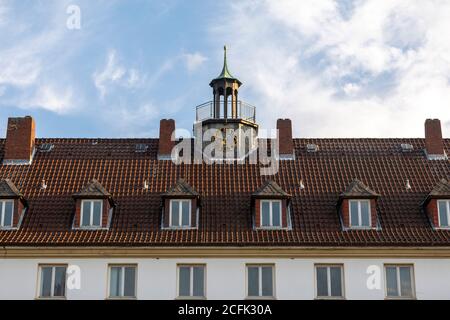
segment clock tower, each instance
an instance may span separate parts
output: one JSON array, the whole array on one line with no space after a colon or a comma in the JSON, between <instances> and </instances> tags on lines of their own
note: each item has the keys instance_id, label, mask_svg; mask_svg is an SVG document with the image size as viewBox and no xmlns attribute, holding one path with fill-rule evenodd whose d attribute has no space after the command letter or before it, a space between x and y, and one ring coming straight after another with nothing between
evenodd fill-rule
<instances>
[{"instance_id":1,"label":"clock tower","mask_svg":"<svg viewBox=\"0 0 450 320\"><path fill-rule=\"evenodd\" d=\"M197 138L201 137L202 141L203 155L210 158L217 159L235 160L244 158L256 148L257 140L258 126L255 120L255 107L238 99L239 89L243 82L232 76L228 68L227 59L227 48L224 46L224 61L222 70L218 77L215 78L209 83L213 90L213 100L202 104L196 107L196 122L194 126L194 133ZM212 146L215 146L215 151L211 152ZM221 146L221 152L217 147Z\"/></svg>"}]
</instances>

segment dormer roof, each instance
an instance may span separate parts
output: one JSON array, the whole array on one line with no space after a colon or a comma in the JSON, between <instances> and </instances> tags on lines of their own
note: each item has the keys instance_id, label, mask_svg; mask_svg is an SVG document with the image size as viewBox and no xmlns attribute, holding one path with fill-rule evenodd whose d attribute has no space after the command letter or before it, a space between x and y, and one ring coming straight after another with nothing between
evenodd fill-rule
<instances>
[{"instance_id":1,"label":"dormer roof","mask_svg":"<svg viewBox=\"0 0 450 320\"><path fill-rule=\"evenodd\" d=\"M169 197L194 198L199 197L199 193L198 193L183 179L179 179L175 185L170 188L167 192L163 193L164 198L165 197Z\"/></svg>"},{"instance_id":2,"label":"dormer roof","mask_svg":"<svg viewBox=\"0 0 450 320\"><path fill-rule=\"evenodd\" d=\"M343 193L339 194L341 199L348 198L376 198L380 196L380 195L372 190L366 185L358 179L354 179L348 186Z\"/></svg>"},{"instance_id":3,"label":"dormer roof","mask_svg":"<svg viewBox=\"0 0 450 320\"><path fill-rule=\"evenodd\" d=\"M113 202L112 196L102 185L100 182L95 179L93 179L83 187L80 191L73 194L73 197L76 199L84 198L85 199L107 199L110 201L111 205L114 205L114 200Z\"/></svg>"},{"instance_id":4,"label":"dormer roof","mask_svg":"<svg viewBox=\"0 0 450 320\"><path fill-rule=\"evenodd\" d=\"M253 197L258 198L289 198L292 196L291 195L284 191L275 181L271 180L266 180L262 185L262 186L255 191L252 195Z\"/></svg>"},{"instance_id":5,"label":"dormer roof","mask_svg":"<svg viewBox=\"0 0 450 320\"><path fill-rule=\"evenodd\" d=\"M434 187L429 194L428 194L423 203L427 203L430 199L436 198L443 199L450 199L450 182L445 179L440 179L442 180L438 181Z\"/></svg>"}]
</instances>

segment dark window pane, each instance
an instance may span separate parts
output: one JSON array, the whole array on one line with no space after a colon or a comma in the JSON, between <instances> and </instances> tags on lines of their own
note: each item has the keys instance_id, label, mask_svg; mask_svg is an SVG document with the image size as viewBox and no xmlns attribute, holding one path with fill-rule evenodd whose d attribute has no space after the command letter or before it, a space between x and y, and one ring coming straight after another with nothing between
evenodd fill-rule
<instances>
[{"instance_id":1,"label":"dark window pane","mask_svg":"<svg viewBox=\"0 0 450 320\"><path fill-rule=\"evenodd\" d=\"M190 209L189 211L190 202L188 201L183 201L182 204L182 226L189 226L189 219L190 221L189 213Z\"/></svg>"},{"instance_id":2,"label":"dark window pane","mask_svg":"<svg viewBox=\"0 0 450 320\"><path fill-rule=\"evenodd\" d=\"M204 267L200 266L193 268L193 294L194 296L203 297L204 295Z\"/></svg>"},{"instance_id":3,"label":"dark window pane","mask_svg":"<svg viewBox=\"0 0 450 320\"><path fill-rule=\"evenodd\" d=\"M172 201L172 210L171 214L172 220L172 226L179 226L179 202L177 201Z\"/></svg>"},{"instance_id":4,"label":"dark window pane","mask_svg":"<svg viewBox=\"0 0 450 320\"><path fill-rule=\"evenodd\" d=\"M262 219L261 224L263 226L270 226L270 203L266 201L262 201L264 202L261 202L262 209L262 213L261 218Z\"/></svg>"},{"instance_id":5,"label":"dark window pane","mask_svg":"<svg viewBox=\"0 0 450 320\"><path fill-rule=\"evenodd\" d=\"M57 297L64 297L65 295L66 272L66 267L55 267L55 271L54 290L54 296Z\"/></svg>"},{"instance_id":6,"label":"dark window pane","mask_svg":"<svg viewBox=\"0 0 450 320\"><path fill-rule=\"evenodd\" d=\"M136 268L134 267L125 267L125 271L124 276L125 276L124 283L124 296L129 297L133 297L135 296L136 274Z\"/></svg>"},{"instance_id":7,"label":"dark window pane","mask_svg":"<svg viewBox=\"0 0 450 320\"><path fill-rule=\"evenodd\" d=\"M102 207L102 203L98 201L96 201L94 202L93 221L93 226L101 226L101 219L102 211L101 213Z\"/></svg>"},{"instance_id":8,"label":"dark window pane","mask_svg":"<svg viewBox=\"0 0 450 320\"><path fill-rule=\"evenodd\" d=\"M447 206L445 201L438 201L439 207L439 212L440 226L443 227L448 227L449 225L447 214Z\"/></svg>"},{"instance_id":9,"label":"dark window pane","mask_svg":"<svg viewBox=\"0 0 450 320\"><path fill-rule=\"evenodd\" d=\"M341 297L342 295L342 275L341 268L339 267L330 267L330 271L331 291L331 296L336 297Z\"/></svg>"},{"instance_id":10,"label":"dark window pane","mask_svg":"<svg viewBox=\"0 0 450 320\"><path fill-rule=\"evenodd\" d=\"M259 296L259 271L258 267L248 267L248 296Z\"/></svg>"},{"instance_id":11,"label":"dark window pane","mask_svg":"<svg viewBox=\"0 0 450 320\"><path fill-rule=\"evenodd\" d=\"M273 276L272 267L263 267L261 268L262 276L262 296L273 296Z\"/></svg>"},{"instance_id":12,"label":"dark window pane","mask_svg":"<svg viewBox=\"0 0 450 320\"><path fill-rule=\"evenodd\" d=\"M327 269L326 267L317 267L316 271L317 275L317 296L319 297L324 296L328 296Z\"/></svg>"},{"instance_id":13,"label":"dark window pane","mask_svg":"<svg viewBox=\"0 0 450 320\"><path fill-rule=\"evenodd\" d=\"M356 201L350 201L350 212L351 216L350 218L351 226L359 226L358 209L358 202Z\"/></svg>"},{"instance_id":14,"label":"dark window pane","mask_svg":"<svg viewBox=\"0 0 450 320\"><path fill-rule=\"evenodd\" d=\"M121 278L122 268L120 267L112 267L111 269L111 273L110 278L111 276L110 283L110 296L113 297L118 297L121 295L121 291L122 283Z\"/></svg>"},{"instance_id":15,"label":"dark window pane","mask_svg":"<svg viewBox=\"0 0 450 320\"><path fill-rule=\"evenodd\" d=\"M190 267L180 267L179 270L179 296L190 296Z\"/></svg>"},{"instance_id":16,"label":"dark window pane","mask_svg":"<svg viewBox=\"0 0 450 320\"><path fill-rule=\"evenodd\" d=\"M399 268L400 274L400 275L401 296L410 297L414 296L413 295L412 291L411 274L411 268L409 267L401 267Z\"/></svg>"},{"instance_id":17,"label":"dark window pane","mask_svg":"<svg viewBox=\"0 0 450 320\"><path fill-rule=\"evenodd\" d=\"M387 296L394 296L394 297L399 295L398 291L397 280L397 272L396 267L386 267L386 282L387 292Z\"/></svg>"},{"instance_id":18,"label":"dark window pane","mask_svg":"<svg viewBox=\"0 0 450 320\"><path fill-rule=\"evenodd\" d=\"M367 227L371 226L369 220L370 222L369 202L367 201L361 201L361 225Z\"/></svg>"},{"instance_id":19,"label":"dark window pane","mask_svg":"<svg viewBox=\"0 0 450 320\"><path fill-rule=\"evenodd\" d=\"M90 226L90 218L91 202L89 201L85 201L83 202L82 213L82 226Z\"/></svg>"},{"instance_id":20,"label":"dark window pane","mask_svg":"<svg viewBox=\"0 0 450 320\"><path fill-rule=\"evenodd\" d=\"M12 226L13 214L13 202L11 201L8 201L4 202L5 209L4 212L4 221L3 226L7 227L11 227Z\"/></svg>"},{"instance_id":21,"label":"dark window pane","mask_svg":"<svg viewBox=\"0 0 450 320\"><path fill-rule=\"evenodd\" d=\"M272 205L272 217L273 221L272 225L277 227L281 226L281 210L280 203L278 202L273 202Z\"/></svg>"},{"instance_id":22,"label":"dark window pane","mask_svg":"<svg viewBox=\"0 0 450 320\"><path fill-rule=\"evenodd\" d=\"M42 267L41 270L41 296L44 297L50 297L51 295L52 274L52 267Z\"/></svg>"}]
</instances>

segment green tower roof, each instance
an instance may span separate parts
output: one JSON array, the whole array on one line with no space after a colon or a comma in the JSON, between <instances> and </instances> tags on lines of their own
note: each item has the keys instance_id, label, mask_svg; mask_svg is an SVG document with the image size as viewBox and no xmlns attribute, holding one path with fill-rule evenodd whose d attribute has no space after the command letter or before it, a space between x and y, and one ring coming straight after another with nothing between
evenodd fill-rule
<instances>
[{"instance_id":1,"label":"green tower roof","mask_svg":"<svg viewBox=\"0 0 450 320\"><path fill-rule=\"evenodd\" d=\"M219 76L213 79L212 82L214 82L214 80L220 80L225 79L234 80L241 84L241 82L236 78L232 76L228 68L227 61L227 49L225 45L224 48L224 61L223 68Z\"/></svg>"}]
</instances>

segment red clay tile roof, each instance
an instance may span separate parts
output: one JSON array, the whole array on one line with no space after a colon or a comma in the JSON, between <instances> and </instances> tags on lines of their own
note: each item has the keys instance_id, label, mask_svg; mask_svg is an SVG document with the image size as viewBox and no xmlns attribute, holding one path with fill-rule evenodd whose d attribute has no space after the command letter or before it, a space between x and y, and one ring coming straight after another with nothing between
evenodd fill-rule
<instances>
[{"instance_id":1,"label":"red clay tile roof","mask_svg":"<svg viewBox=\"0 0 450 320\"><path fill-rule=\"evenodd\" d=\"M214 164L176 165L169 161L156 160L158 139L37 139L37 144L52 143L55 148L49 152L37 152L31 165L0 165L0 179L10 179L30 203L19 230L0 230L0 245L37 246L214 246L222 245L251 246L450 246L450 231L433 229L421 207L422 201L441 179L450 179L450 165L448 160L427 160L423 152L425 139L294 139L296 160L280 162L279 172L271 177L259 176L260 164ZM381 195L377 202L377 209L381 230L342 230L336 206L339 196L354 179L360 179ZM109 230L87 231L71 229L74 213L74 200L71 196L95 178L110 192L117 203ZM268 179L272 179L285 191L291 195L291 210L292 230L252 230L251 195ZM200 210L198 230L161 230L161 195L182 178L200 194L202 205ZM318 144L320 149L317 153L308 153L305 146L310 143ZM414 145L414 150L406 153L401 151L400 143L408 143ZM150 147L144 152L134 152L137 143L145 143ZM450 139L444 139L445 150L450 154ZM0 159L4 152L4 140L0 140ZM406 191L405 184L408 178L412 189ZM43 178L48 186L44 190L40 186ZM148 189L143 188L145 179L148 183ZM301 180L305 189L299 187Z\"/></svg>"}]
</instances>

